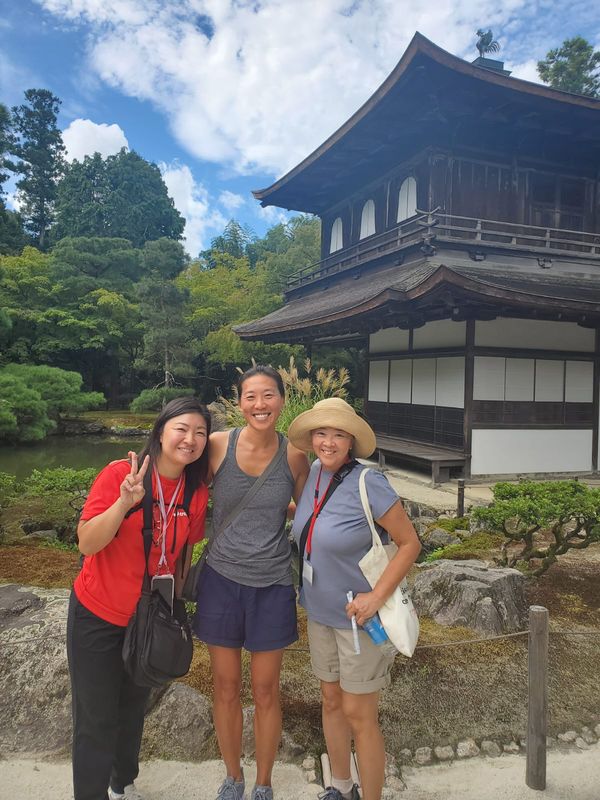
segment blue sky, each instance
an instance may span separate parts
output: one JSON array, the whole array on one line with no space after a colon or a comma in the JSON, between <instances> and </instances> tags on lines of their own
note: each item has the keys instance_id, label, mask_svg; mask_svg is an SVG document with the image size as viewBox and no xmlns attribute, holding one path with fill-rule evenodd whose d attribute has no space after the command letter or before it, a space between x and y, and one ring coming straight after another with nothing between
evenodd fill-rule
<instances>
[{"instance_id":1,"label":"blue sky","mask_svg":"<svg viewBox=\"0 0 600 800\"><path fill-rule=\"evenodd\" d=\"M27 88L48 88L63 101L59 120L70 159L97 151L107 155L126 145L160 167L174 202L186 219L186 247L193 256L234 217L261 234L286 215L276 209L261 209L249 190L266 186L313 150L369 97L398 61L416 29L449 51L470 60L476 57L474 30L491 26L502 47L499 56L517 77L537 81L535 62L568 37L581 34L600 49L600 5L594 0L575 0L569 4L553 0L439 0L430 4L415 0L18 0L0 0L0 100L10 106L21 103Z\"/></svg>"}]
</instances>

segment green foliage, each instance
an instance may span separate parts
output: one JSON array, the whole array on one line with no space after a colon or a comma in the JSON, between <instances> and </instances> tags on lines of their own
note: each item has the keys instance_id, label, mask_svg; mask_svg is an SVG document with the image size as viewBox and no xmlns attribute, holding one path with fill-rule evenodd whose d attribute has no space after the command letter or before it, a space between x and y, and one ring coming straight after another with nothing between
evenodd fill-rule
<instances>
[{"instance_id":1,"label":"green foliage","mask_svg":"<svg viewBox=\"0 0 600 800\"><path fill-rule=\"evenodd\" d=\"M164 386L159 388L143 390L130 404L130 410L135 413L147 411L158 411L169 401L176 398L186 396L190 396L194 394L194 390L190 388L174 387L169 388Z\"/></svg>"},{"instance_id":2,"label":"green foliage","mask_svg":"<svg viewBox=\"0 0 600 800\"><path fill-rule=\"evenodd\" d=\"M25 92L25 103L13 109L13 120L18 139L11 147L11 151L18 159L13 169L23 176L17 183L21 205L21 211L27 229L42 250L47 246L47 235L52 221L58 181L64 169L64 148L61 132L56 123L61 101L49 91L44 89L30 89Z\"/></svg>"},{"instance_id":3,"label":"green foliage","mask_svg":"<svg viewBox=\"0 0 600 800\"><path fill-rule=\"evenodd\" d=\"M16 477L10 473L0 472L0 507L6 506L18 493L18 485Z\"/></svg>"},{"instance_id":4,"label":"green foliage","mask_svg":"<svg viewBox=\"0 0 600 800\"><path fill-rule=\"evenodd\" d=\"M340 397L346 399L347 395L346 385L349 381L349 374L345 368L327 370L320 368L315 370L308 358L304 363L304 378L300 373L292 356L287 367L278 367L277 369L283 380L286 394L286 402L277 424L277 430L286 433L292 421L301 413L312 408L315 403L327 397ZM232 399L220 397L219 401L225 406L228 424L235 427L243 427L245 421L238 405L238 392L234 386Z\"/></svg>"},{"instance_id":5,"label":"green foliage","mask_svg":"<svg viewBox=\"0 0 600 800\"><path fill-rule=\"evenodd\" d=\"M62 493L77 494L88 491L97 474L97 469L91 468L78 470L71 468L59 467L42 470L34 470L28 478L21 483L21 491L25 494L36 496L41 496L58 492Z\"/></svg>"},{"instance_id":6,"label":"green foliage","mask_svg":"<svg viewBox=\"0 0 600 800\"><path fill-rule=\"evenodd\" d=\"M441 528L449 533L453 533L457 530L469 530L469 517L457 517L459 518L443 519L436 519L434 527Z\"/></svg>"},{"instance_id":7,"label":"green foliage","mask_svg":"<svg viewBox=\"0 0 600 800\"><path fill-rule=\"evenodd\" d=\"M54 429L55 423L47 416L47 405L36 390L29 388L21 378L8 374L5 369L0 370L0 441L38 441L44 439L50 430Z\"/></svg>"},{"instance_id":8,"label":"green foliage","mask_svg":"<svg viewBox=\"0 0 600 800\"><path fill-rule=\"evenodd\" d=\"M2 370L2 374L8 374L20 379L31 389L37 391L46 404L47 413L50 417L55 419L62 413L73 414L89 410L103 406L105 402L104 396L97 392L82 392L82 376L74 371L66 371L55 367L18 364L9 364Z\"/></svg>"},{"instance_id":9,"label":"green foliage","mask_svg":"<svg viewBox=\"0 0 600 800\"><path fill-rule=\"evenodd\" d=\"M141 247L147 242L165 237L177 240L182 238L185 221L174 206L157 166L148 162L136 153L123 148L118 154L109 156L105 159L98 153L84 158L83 162L75 161L68 166L58 188L56 210L56 225L52 235L55 241L67 237L117 237L128 239L134 247Z\"/></svg>"},{"instance_id":10,"label":"green foliage","mask_svg":"<svg viewBox=\"0 0 600 800\"><path fill-rule=\"evenodd\" d=\"M560 48L553 49L548 52L545 59L538 61L537 68L540 78L546 83L557 89L596 98L600 96L600 51L595 51L593 46L587 40L580 36L576 36L563 42Z\"/></svg>"},{"instance_id":11,"label":"green foliage","mask_svg":"<svg viewBox=\"0 0 600 800\"><path fill-rule=\"evenodd\" d=\"M427 555L425 561L430 562L445 559L458 560L479 559L489 557L491 552L500 548L504 540L501 535L482 532L474 535L457 544L452 544L435 550Z\"/></svg>"},{"instance_id":12,"label":"green foliage","mask_svg":"<svg viewBox=\"0 0 600 800\"><path fill-rule=\"evenodd\" d=\"M10 255L20 253L27 243L27 239L23 227L23 221L21 216L18 212L6 209L0 199L0 255Z\"/></svg>"},{"instance_id":13,"label":"green foliage","mask_svg":"<svg viewBox=\"0 0 600 800\"><path fill-rule=\"evenodd\" d=\"M516 484L499 483L494 486L494 500L489 507L476 509L471 513L476 520L505 535L501 564L514 567L519 562L526 562L533 574L538 575L546 571L557 558L571 549L584 549L594 541L600 541L600 489L588 487L577 481L548 481L543 482L525 481Z\"/></svg>"}]
</instances>

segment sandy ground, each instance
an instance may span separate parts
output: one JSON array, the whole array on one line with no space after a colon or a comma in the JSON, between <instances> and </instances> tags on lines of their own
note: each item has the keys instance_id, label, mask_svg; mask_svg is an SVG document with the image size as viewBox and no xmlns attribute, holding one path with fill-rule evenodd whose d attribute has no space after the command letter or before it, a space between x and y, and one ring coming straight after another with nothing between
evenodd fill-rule
<instances>
[{"instance_id":1,"label":"sandy ground","mask_svg":"<svg viewBox=\"0 0 600 800\"><path fill-rule=\"evenodd\" d=\"M525 785L525 758L521 756L503 756L497 759L477 758L464 762L421 768L404 768L406 788L399 796L412 800L600 800L600 744L587 751L548 752L547 787L543 792L530 789ZM137 784L147 800L215 800L217 789L223 776L222 762L211 761L194 764L162 761L144 762ZM71 800L71 772L69 762L46 762L38 760L11 760L0 761L0 800ZM274 773L274 783L277 800L315 800L322 787L307 784L302 770L294 765L277 764ZM251 788L255 773L254 764L245 767L247 786Z\"/></svg>"}]
</instances>

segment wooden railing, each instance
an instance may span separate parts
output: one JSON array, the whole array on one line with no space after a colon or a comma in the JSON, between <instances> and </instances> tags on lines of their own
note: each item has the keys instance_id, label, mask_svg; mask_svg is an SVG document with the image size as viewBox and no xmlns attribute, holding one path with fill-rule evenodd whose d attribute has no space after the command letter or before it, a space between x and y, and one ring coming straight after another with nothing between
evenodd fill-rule
<instances>
[{"instance_id":1,"label":"wooden railing","mask_svg":"<svg viewBox=\"0 0 600 800\"><path fill-rule=\"evenodd\" d=\"M429 212L418 212L416 216L381 233L370 236L343 250L337 251L320 261L307 266L292 274L288 279L287 287L289 291L341 272L420 243L428 247L438 242L462 242L472 244L476 249L490 247L536 253L546 258L561 255L571 256L575 254L600 259L600 233L594 233L528 225L445 214L436 209Z\"/></svg>"}]
</instances>

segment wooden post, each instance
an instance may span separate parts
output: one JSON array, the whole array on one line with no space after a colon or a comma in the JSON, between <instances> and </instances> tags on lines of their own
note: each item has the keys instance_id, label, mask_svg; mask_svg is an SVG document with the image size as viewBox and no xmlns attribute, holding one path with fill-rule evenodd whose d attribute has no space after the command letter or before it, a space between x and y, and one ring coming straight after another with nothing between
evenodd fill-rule
<instances>
[{"instance_id":1,"label":"wooden post","mask_svg":"<svg viewBox=\"0 0 600 800\"><path fill-rule=\"evenodd\" d=\"M528 684L528 714L526 783L528 787L538 790L546 790L546 749L548 638L549 619L548 610L541 606L531 606L529 610Z\"/></svg>"},{"instance_id":2,"label":"wooden post","mask_svg":"<svg viewBox=\"0 0 600 800\"><path fill-rule=\"evenodd\" d=\"M458 479L457 502L457 517L460 518L464 517L464 512L465 506L464 502L465 486L465 479Z\"/></svg>"}]
</instances>

